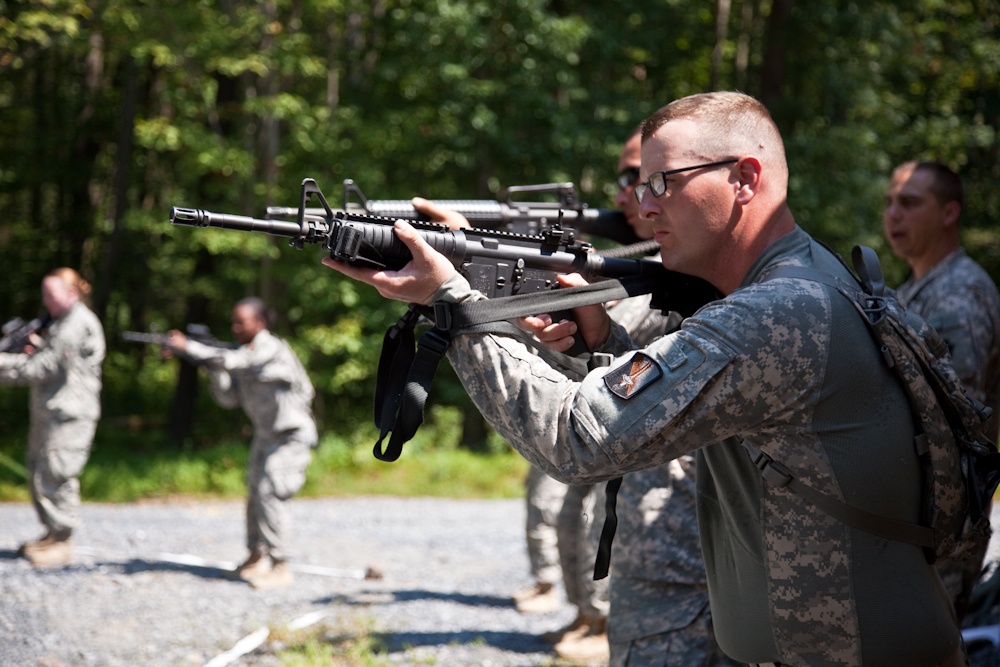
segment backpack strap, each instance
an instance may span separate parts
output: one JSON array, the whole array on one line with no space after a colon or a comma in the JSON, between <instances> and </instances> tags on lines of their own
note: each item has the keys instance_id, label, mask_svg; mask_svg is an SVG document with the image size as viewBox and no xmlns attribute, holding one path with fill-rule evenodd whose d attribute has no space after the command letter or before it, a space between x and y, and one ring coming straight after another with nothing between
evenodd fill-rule
<instances>
[{"instance_id":1,"label":"backpack strap","mask_svg":"<svg viewBox=\"0 0 1000 667\"><path fill-rule=\"evenodd\" d=\"M741 438L741 443L753 463L767 482L780 488L786 487L817 506L829 515L850 526L881 537L929 548L934 546L934 529L919 524L901 521L866 511L848 504L831 495L822 492L797 480L785 466L774 460L748 440ZM881 298L885 288L880 266L873 250L858 245L854 250L854 258L864 290L871 298L865 298L864 310L869 319L883 317L884 305ZM845 298L849 298L850 286L827 272L811 267L783 265L773 268L763 280L786 278L814 281L832 287Z\"/></svg>"},{"instance_id":2,"label":"backpack strap","mask_svg":"<svg viewBox=\"0 0 1000 667\"><path fill-rule=\"evenodd\" d=\"M818 507L829 515L850 526L878 536L924 547L934 547L934 534L932 529L918 524L897 520L863 510L846 503L831 495L822 492L797 480L786 467L774 460L748 440L740 438L740 443L746 451L752 463L757 467L765 481L778 488L787 488Z\"/></svg>"}]
</instances>

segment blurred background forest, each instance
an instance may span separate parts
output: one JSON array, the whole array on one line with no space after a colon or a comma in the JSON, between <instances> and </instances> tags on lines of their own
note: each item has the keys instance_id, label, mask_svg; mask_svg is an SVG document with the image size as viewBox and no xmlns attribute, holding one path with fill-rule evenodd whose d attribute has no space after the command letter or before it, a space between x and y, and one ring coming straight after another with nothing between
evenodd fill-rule
<instances>
[{"instance_id":1,"label":"blurred background forest","mask_svg":"<svg viewBox=\"0 0 1000 667\"><path fill-rule=\"evenodd\" d=\"M157 350L122 342L121 331L181 328L187 323L206 323L219 338L228 339L230 306L240 297L259 294L279 311L276 333L289 339L309 369L319 395L315 407L325 433L370 447L377 435L369 417L382 334L404 308L321 266L318 246L297 250L278 237L170 226L171 205L262 217L268 205L296 206L302 178L314 177L333 206L339 206L343 179L352 178L371 199L495 199L509 186L572 180L590 207L611 208L617 154L630 128L668 101L687 94L718 89L740 89L764 100L784 133L792 177L789 203L800 225L844 254L858 241L878 248L893 284L904 278L904 266L889 254L881 235L881 208L888 172L895 163L912 158L941 159L962 174L967 190L963 235L970 253L1000 279L1000 139L1000 0L649 0L639 3L545 0L0 0L0 260L6 285L0 293L0 320L40 314L39 281L51 267L73 266L94 285L93 308L106 327L105 416L99 437L137 447L200 449L246 430L243 415L216 408L193 367L161 359ZM431 433L474 449L491 446L486 431L452 376L442 368L429 400ZM0 406L9 438L27 431L26 390L2 388Z\"/></svg>"}]
</instances>

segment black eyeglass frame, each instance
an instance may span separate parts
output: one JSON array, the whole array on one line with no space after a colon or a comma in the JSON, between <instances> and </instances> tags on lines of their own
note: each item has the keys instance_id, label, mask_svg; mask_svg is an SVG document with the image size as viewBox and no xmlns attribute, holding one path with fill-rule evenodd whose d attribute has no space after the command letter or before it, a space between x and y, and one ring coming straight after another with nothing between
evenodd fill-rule
<instances>
[{"instance_id":1,"label":"black eyeglass frame","mask_svg":"<svg viewBox=\"0 0 1000 667\"><path fill-rule=\"evenodd\" d=\"M637 183L640 175L640 167L624 167L617 175L615 181L619 189L623 190Z\"/></svg>"},{"instance_id":2,"label":"black eyeglass frame","mask_svg":"<svg viewBox=\"0 0 1000 667\"><path fill-rule=\"evenodd\" d=\"M647 188L651 191L654 197L661 197L667 192L667 183L666 176L698 169L725 165L738 162L740 158L729 158L727 159L676 169L656 172L652 173L646 182L635 185L634 194L638 202L642 204L642 198ZM653 186L654 179L659 182L659 186Z\"/></svg>"}]
</instances>

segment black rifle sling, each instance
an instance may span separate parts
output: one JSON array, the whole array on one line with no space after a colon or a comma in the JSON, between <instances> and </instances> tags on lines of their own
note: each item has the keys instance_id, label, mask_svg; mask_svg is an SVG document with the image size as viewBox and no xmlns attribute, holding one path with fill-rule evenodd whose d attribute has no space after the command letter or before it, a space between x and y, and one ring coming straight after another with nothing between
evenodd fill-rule
<instances>
[{"instance_id":1,"label":"black rifle sling","mask_svg":"<svg viewBox=\"0 0 1000 667\"><path fill-rule=\"evenodd\" d=\"M412 438L423 419L423 409L434 373L450 342L450 334L431 328L421 335L415 349L415 327L426 309L411 303L407 311L385 335L378 368L374 407L375 424L380 430L380 437L373 450L375 458L388 462L396 461L401 453L403 444ZM382 444L391 430L389 441L383 449Z\"/></svg>"},{"instance_id":2,"label":"black rifle sling","mask_svg":"<svg viewBox=\"0 0 1000 667\"><path fill-rule=\"evenodd\" d=\"M608 481L606 486L605 509L605 518L600 537L594 567L593 580L597 581L606 578L609 572L612 546L618 523L616 511L617 495L623 480L622 476Z\"/></svg>"},{"instance_id":3,"label":"black rifle sling","mask_svg":"<svg viewBox=\"0 0 1000 667\"><path fill-rule=\"evenodd\" d=\"M423 419L424 406L434 374L453 336L477 333L490 333L514 337L531 346L551 365L561 368L568 374L583 377L591 366L602 365L607 355L593 355L590 359L574 358L552 350L506 320L526 316L606 302L651 292L661 286L656 274L640 274L580 286L456 304L438 303L431 310L411 304L407 312L385 335L378 368L374 410L375 423L381 432L373 452L377 459L389 462L397 460L404 444L412 438ZM414 330L422 314L432 318L436 326L422 333L414 350ZM383 449L383 443L391 431L388 444Z\"/></svg>"}]
</instances>

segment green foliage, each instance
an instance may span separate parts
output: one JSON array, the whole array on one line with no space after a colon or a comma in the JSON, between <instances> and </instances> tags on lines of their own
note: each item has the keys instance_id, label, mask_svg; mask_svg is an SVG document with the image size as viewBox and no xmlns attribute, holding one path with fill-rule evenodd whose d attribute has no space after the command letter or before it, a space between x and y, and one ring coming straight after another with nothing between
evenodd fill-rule
<instances>
[{"instance_id":1,"label":"green foliage","mask_svg":"<svg viewBox=\"0 0 1000 667\"><path fill-rule=\"evenodd\" d=\"M289 339L306 364L319 392L315 408L327 436L347 442L368 422L382 334L404 308L320 266L321 248L297 250L270 236L169 226L167 216L174 204L261 217L267 205L295 205L303 177L313 177L337 207L342 180L352 178L370 198L494 198L510 185L572 180L590 206L608 206L615 191L610 182L622 140L640 120L674 97L714 89L741 89L764 99L784 133L791 170L790 202L799 224L844 254L858 241L877 247L892 282L906 275L881 239L881 196L892 165L910 158L939 158L961 172L966 184L965 237L972 255L1000 277L996 221L1000 215L1000 52L998 0L732 2L721 23L715 12L726 3L653 2L635 5L555 0L407 0L363 4L360 0L189 2L45 0L28 4L0 2L0 216L0 263L6 270L0 317L31 316L40 311L38 282L53 266L74 265L94 285L94 305L110 340L104 398L106 420L164 426L177 399L177 363L120 343L120 331L203 322L224 339L232 302L254 293L278 308L277 333ZM233 437L247 424L240 414L220 411L199 391L188 446L198 449ZM466 414L471 406L451 373L441 371L430 402ZM16 425L26 423L23 391L3 389L0 406ZM463 447L480 438L457 436Z\"/></svg>"},{"instance_id":2,"label":"green foliage","mask_svg":"<svg viewBox=\"0 0 1000 667\"><path fill-rule=\"evenodd\" d=\"M439 408L396 463L377 461L371 451L377 435L369 425L342 436L326 434L315 452L300 497L380 495L467 498L522 498L528 463L508 447L489 454L476 454L457 446L460 435L456 410ZM177 448L169 444L162 430L117 420L100 425L89 460L81 478L81 495L86 502L129 502L178 496L242 499L246 496L245 476L248 457L248 442L225 440ZM0 440L0 502L29 500L24 463L27 432L7 432Z\"/></svg>"}]
</instances>

